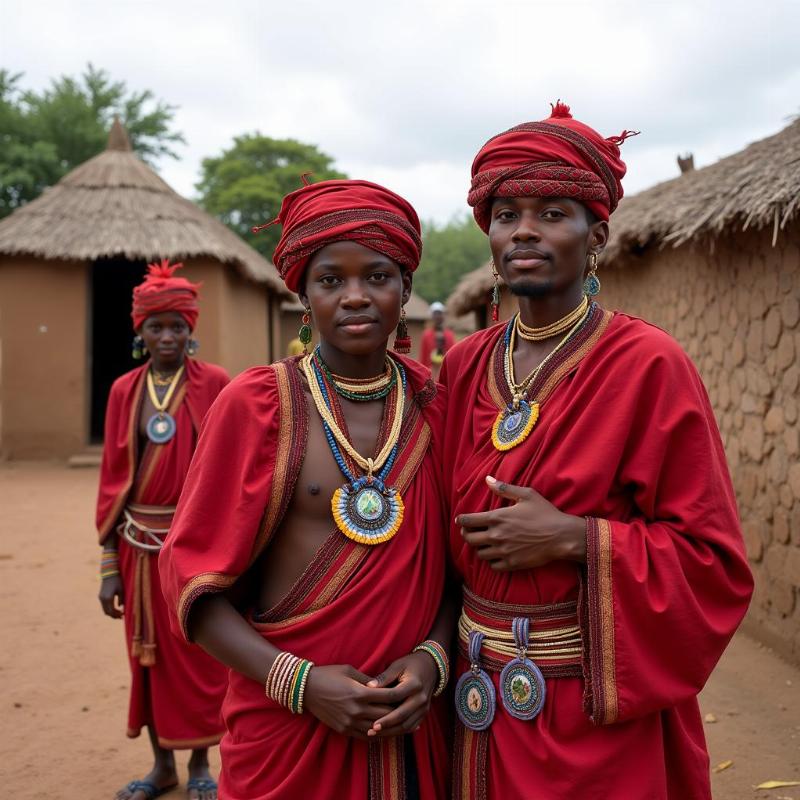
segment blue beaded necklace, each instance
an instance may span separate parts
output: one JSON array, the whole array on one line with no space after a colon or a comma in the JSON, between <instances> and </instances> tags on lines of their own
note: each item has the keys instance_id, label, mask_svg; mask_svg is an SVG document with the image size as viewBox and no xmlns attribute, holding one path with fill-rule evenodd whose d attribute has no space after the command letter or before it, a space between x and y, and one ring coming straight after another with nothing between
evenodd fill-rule
<instances>
[{"instance_id":1,"label":"blue beaded necklace","mask_svg":"<svg viewBox=\"0 0 800 800\"><path fill-rule=\"evenodd\" d=\"M396 459L400 442L395 443L385 463L377 474L357 476L350 470L330 427L324 419L321 419L327 442L338 466L348 482L334 492L331 502L332 513L339 529L344 535L358 543L372 545L387 541L396 534L403 520L404 506L399 492L391 487L387 487L385 482ZM311 358L314 376L327 409L333 416L334 412L332 399L327 387L325 377L316 360ZM401 380L399 389L405 397L407 382L406 374L402 365L397 363Z\"/></svg>"}]
</instances>

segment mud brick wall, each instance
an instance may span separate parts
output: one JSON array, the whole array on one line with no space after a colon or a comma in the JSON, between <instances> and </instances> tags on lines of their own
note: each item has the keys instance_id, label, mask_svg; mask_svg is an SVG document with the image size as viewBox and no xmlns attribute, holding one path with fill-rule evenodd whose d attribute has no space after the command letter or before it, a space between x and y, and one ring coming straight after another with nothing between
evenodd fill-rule
<instances>
[{"instance_id":1,"label":"mud brick wall","mask_svg":"<svg viewBox=\"0 0 800 800\"><path fill-rule=\"evenodd\" d=\"M800 425L798 421L800 389L800 228L797 224L779 235L775 248L772 244L772 231L730 234L713 242L713 253L708 244L648 252L639 261L599 270L603 289L598 299L604 307L624 310L655 323L675 336L697 365L715 409L736 491L748 554L757 585L745 628L793 661L800 663Z\"/></svg>"}]
</instances>

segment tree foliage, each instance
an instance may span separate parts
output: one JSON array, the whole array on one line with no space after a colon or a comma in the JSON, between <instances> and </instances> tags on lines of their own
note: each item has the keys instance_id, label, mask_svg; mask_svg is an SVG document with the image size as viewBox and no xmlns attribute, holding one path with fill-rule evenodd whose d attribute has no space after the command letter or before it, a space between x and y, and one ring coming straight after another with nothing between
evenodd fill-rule
<instances>
[{"instance_id":1,"label":"tree foliage","mask_svg":"<svg viewBox=\"0 0 800 800\"><path fill-rule=\"evenodd\" d=\"M22 74L0 69L0 217L5 216L24 203L36 198L46 187L55 183L66 173L104 149L114 116L118 116L126 128L133 148L143 159L151 163L162 155L177 158L172 146L185 142L183 135L172 129L175 107L156 99L150 90L129 92L124 81L112 81L108 73L89 64L81 77L63 76L52 81L49 87L39 92L21 89Z\"/></svg>"},{"instance_id":2,"label":"tree foliage","mask_svg":"<svg viewBox=\"0 0 800 800\"><path fill-rule=\"evenodd\" d=\"M199 202L209 212L225 223L269 259L280 237L280 227L270 227L255 235L251 229L277 216L283 197L301 186L301 174L310 173L312 182L348 177L333 168L333 159L314 146L291 139L274 139L257 133L236 137L232 146L217 157L203 159L202 176L196 188L200 195Z\"/></svg>"},{"instance_id":3,"label":"tree foliage","mask_svg":"<svg viewBox=\"0 0 800 800\"><path fill-rule=\"evenodd\" d=\"M414 279L415 291L430 302L438 300L444 302L451 293L462 276L477 268L489 259L490 253L486 237L474 221L471 215L459 215L450 220L446 225L440 225L430 222L423 224L423 259Z\"/></svg>"}]
</instances>

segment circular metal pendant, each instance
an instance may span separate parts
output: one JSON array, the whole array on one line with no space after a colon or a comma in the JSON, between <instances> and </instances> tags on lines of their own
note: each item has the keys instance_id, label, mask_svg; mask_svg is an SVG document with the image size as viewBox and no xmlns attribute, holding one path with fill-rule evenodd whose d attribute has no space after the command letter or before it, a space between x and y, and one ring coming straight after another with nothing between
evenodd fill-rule
<instances>
[{"instance_id":1,"label":"circular metal pendant","mask_svg":"<svg viewBox=\"0 0 800 800\"><path fill-rule=\"evenodd\" d=\"M379 480L375 479L371 482L360 480L353 484L346 484L335 491L331 502L332 512L338 528L345 536L359 543L371 545L382 543L390 539L395 535L403 521L404 505L401 496L395 489L386 488Z\"/></svg>"},{"instance_id":2,"label":"circular metal pendant","mask_svg":"<svg viewBox=\"0 0 800 800\"><path fill-rule=\"evenodd\" d=\"M525 440L537 422L539 415L539 403L530 404L524 400L520 400L516 410L511 404L498 414L492 430L492 440L496 450L505 451L511 449Z\"/></svg>"},{"instance_id":3,"label":"circular metal pendant","mask_svg":"<svg viewBox=\"0 0 800 800\"><path fill-rule=\"evenodd\" d=\"M539 714L543 707L546 691L544 678L538 667L530 660L517 658L508 663L501 672L500 681L501 699L504 707L510 715L521 720L530 720Z\"/></svg>"},{"instance_id":4,"label":"circular metal pendant","mask_svg":"<svg viewBox=\"0 0 800 800\"><path fill-rule=\"evenodd\" d=\"M456 686L455 695L456 708L459 719L467 727L476 731L484 730L490 726L494 718L496 706L496 697L495 688L488 674L483 669L476 672L470 670L461 676Z\"/></svg>"},{"instance_id":5,"label":"circular metal pendant","mask_svg":"<svg viewBox=\"0 0 800 800\"><path fill-rule=\"evenodd\" d=\"M169 441L174 437L176 430L176 423L174 418L169 414L165 412L158 412L149 418L146 425L146 432L149 439L156 444L162 444Z\"/></svg>"}]
</instances>

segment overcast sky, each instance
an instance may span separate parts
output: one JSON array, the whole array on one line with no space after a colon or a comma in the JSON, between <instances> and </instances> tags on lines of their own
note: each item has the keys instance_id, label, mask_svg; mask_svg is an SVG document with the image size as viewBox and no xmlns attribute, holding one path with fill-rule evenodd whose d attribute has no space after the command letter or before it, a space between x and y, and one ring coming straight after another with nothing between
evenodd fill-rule
<instances>
[{"instance_id":1,"label":"overcast sky","mask_svg":"<svg viewBox=\"0 0 800 800\"><path fill-rule=\"evenodd\" d=\"M464 210L471 160L486 138L520 122L544 118L558 97L571 104L574 115L609 136L629 127L643 132L622 147L628 170L625 191L631 194L677 174L676 154L693 151L697 167L706 165L782 128L800 109L800 0L531 0L494 2L317 0L193 2L182 0L72 0L0 0L0 66L25 74L24 87L41 88L55 75L79 73L89 61L136 89L151 88L158 97L178 107L175 123L189 141L178 162L167 159L159 164L161 174L178 192L193 197L202 157L220 153L236 135L256 130L273 137L292 137L321 146L348 175L382 182L411 200L423 218L443 221Z\"/></svg>"}]
</instances>

